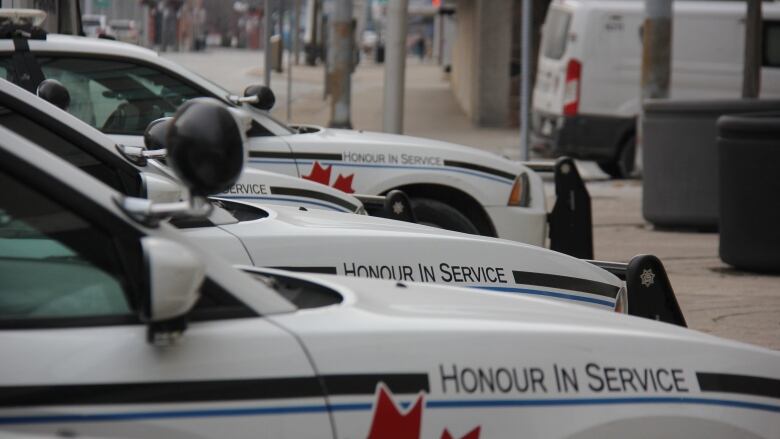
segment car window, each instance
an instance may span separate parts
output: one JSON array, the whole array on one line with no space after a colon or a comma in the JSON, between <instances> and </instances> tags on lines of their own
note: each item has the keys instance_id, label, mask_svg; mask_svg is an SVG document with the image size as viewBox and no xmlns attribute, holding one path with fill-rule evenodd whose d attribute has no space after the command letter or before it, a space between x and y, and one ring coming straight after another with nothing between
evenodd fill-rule
<instances>
[{"instance_id":1,"label":"car window","mask_svg":"<svg viewBox=\"0 0 780 439\"><path fill-rule=\"evenodd\" d=\"M551 8L548 13L542 32L542 46L543 56L550 59L560 59L563 55L566 48L571 18L571 13L559 9Z\"/></svg>"},{"instance_id":2,"label":"car window","mask_svg":"<svg viewBox=\"0 0 780 439\"><path fill-rule=\"evenodd\" d=\"M17 78L15 66L10 56L0 57L0 78L4 79L10 82L14 82L19 78Z\"/></svg>"},{"instance_id":3,"label":"car window","mask_svg":"<svg viewBox=\"0 0 780 439\"><path fill-rule=\"evenodd\" d=\"M68 111L75 116L106 133L117 134L142 135L148 124L155 119L173 115L178 106L187 100L202 95L194 87L150 67L106 59L96 59L60 57L39 57L38 59L45 77L59 80L70 91L71 103Z\"/></svg>"},{"instance_id":4,"label":"car window","mask_svg":"<svg viewBox=\"0 0 780 439\"><path fill-rule=\"evenodd\" d=\"M45 321L79 318L131 317L131 309L118 261L118 254L111 238L108 234L58 203L0 171L0 245L0 323Z\"/></svg>"},{"instance_id":5,"label":"car window","mask_svg":"<svg viewBox=\"0 0 780 439\"><path fill-rule=\"evenodd\" d=\"M102 161L93 155L54 132L48 127L6 107L0 106L0 126L4 127L29 140L65 160L118 191L134 196L138 195L140 191L140 177L137 172L127 175L127 181L123 181L119 170L113 166ZM103 145L95 145L96 148L103 148Z\"/></svg>"}]
</instances>

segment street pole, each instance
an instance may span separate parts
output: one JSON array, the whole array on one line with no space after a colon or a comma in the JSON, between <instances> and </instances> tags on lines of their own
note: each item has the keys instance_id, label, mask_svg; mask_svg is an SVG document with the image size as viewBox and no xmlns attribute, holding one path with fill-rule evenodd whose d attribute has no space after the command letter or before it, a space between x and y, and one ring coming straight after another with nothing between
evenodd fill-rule
<instances>
[{"instance_id":1,"label":"street pole","mask_svg":"<svg viewBox=\"0 0 780 439\"><path fill-rule=\"evenodd\" d=\"M283 72L284 42L284 24L285 4L285 0L276 0L276 10L278 30L279 44L279 49L278 56L275 63L276 65L276 70L279 74Z\"/></svg>"},{"instance_id":2,"label":"street pole","mask_svg":"<svg viewBox=\"0 0 780 439\"><path fill-rule=\"evenodd\" d=\"M761 0L747 0L747 11L745 23L745 54L743 66L743 75L742 98L759 98L761 84L762 42L762 7Z\"/></svg>"},{"instance_id":3,"label":"street pole","mask_svg":"<svg viewBox=\"0 0 780 439\"><path fill-rule=\"evenodd\" d=\"M271 9L272 0L264 0L264 64L264 86L271 87L271 68L272 64L271 42L270 44L272 30Z\"/></svg>"},{"instance_id":4,"label":"street pole","mask_svg":"<svg viewBox=\"0 0 780 439\"><path fill-rule=\"evenodd\" d=\"M284 24L285 2L285 0L276 0L276 4L278 20L276 24L277 24L278 28L278 35L283 38Z\"/></svg>"},{"instance_id":5,"label":"street pole","mask_svg":"<svg viewBox=\"0 0 780 439\"><path fill-rule=\"evenodd\" d=\"M643 27L643 48L641 82L642 99L661 99L669 97L671 73L672 14L672 0L645 0L645 10L646 16Z\"/></svg>"},{"instance_id":6,"label":"street pole","mask_svg":"<svg viewBox=\"0 0 780 439\"><path fill-rule=\"evenodd\" d=\"M286 119L288 123L291 121L292 89L292 83L293 81L292 76L293 54L294 47L288 48L287 63L287 96ZM295 0L296 10L290 12L290 31L297 35L298 18L296 14L298 4L298 0ZM291 46L295 45L291 39Z\"/></svg>"},{"instance_id":7,"label":"street pole","mask_svg":"<svg viewBox=\"0 0 780 439\"><path fill-rule=\"evenodd\" d=\"M327 68L328 80L331 103L331 118L328 126L336 128L352 128L350 117L351 85L351 74L353 66L353 54L354 40L352 28L352 0L336 0L331 26L327 56L329 60Z\"/></svg>"},{"instance_id":8,"label":"street pole","mask_svg":"<svg viewBox=\"0 0 780 439\"><path fill-rule=\"evenodd\" d=\"M641 172L643 165L643 134L642 129L644 118L644 108L641 104L646 99L665 99L670 96L672 35L672 0L645 0L645 18L642 28L643 47L641 73L641 96L639 117L637 126L636 149L634 159L634 169Z\"/></svg>"},{"instance_id":9,"label":"street pole","mask_svg":"<svg viewBox=\"0 0 780 439\"><path fill-rule=\"evenodd\" d=\"M532 22L532 0L523 0L522 4L521 19L521 85L520 108L520 122L521 160L530 160L530 105L531 97L530 93L531 75L531 54L533 45L531 32Z\"/></svg>"},{"instance_id":10,"label":"street pole","mask_svg":"<svg viewBox=\"0 0 780 439\"><path fill-rule=\"evenodd\" d=\"M385 132L399 134L403 133L403 116L405 80L406 42L408 0L389 0L387 10L387 25L385 35L386 48L385 71L383 128Z\"/></svg>"},{"instance_id":11,"label":"street pole","mask_svg":"<svg viewBox=\"0 0 780 439\"><path fill-rule=\"evenodd\" d=\"M301 4L301 0L294 0L293 15L293 29L292 48L294 59L294 63L296 66L299 65L300 42L300 26Z\"/></svg>"}]
</instances>

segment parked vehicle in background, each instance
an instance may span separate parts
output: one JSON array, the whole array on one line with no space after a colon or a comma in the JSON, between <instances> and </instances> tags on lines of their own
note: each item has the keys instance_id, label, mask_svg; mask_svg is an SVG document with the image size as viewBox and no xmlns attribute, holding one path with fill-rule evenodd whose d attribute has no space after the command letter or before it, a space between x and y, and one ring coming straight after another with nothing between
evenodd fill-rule
<instances>
[{"instance_id":1,"label":"parked vehicle in background","mask_svg":"<svg viewBox=\"0 0 780 439\"><path fill-rule=\"evenodd\" d=\"M640 108L640 79L644 2L636 0L607 1L553 0L544 23L533 101L533 148L555 155L566 155L584 159L596 160L603 170L614 177L626 177L633 170L636 139L636 118ZM745 2L731 1L674 1L671 98L698 99L731 98L740 97L744 46ZM780 96L780 2L763 2L763 40L762 97Z\"/></svg>"},{"instance_id":2,"label":"parked vehicle in background","mask_svg":"<svg viewBox=\"0 0 780 439\"><path fill-rule=\"evenodd\" d=\"M117 39L115 40L133 44L140 44L140 33L135 20L127 19L114 19L109 21L109 33Z\"/></svg>"},{"instance_id":3,"label":"parked vehicle in background","mask_svg":"<svg viewBox=\"0 0 780 439\"><path fill-rule=\"evenodd\" d=\"M183 102L195 97L213 97L231 106L244 108L253 118L249 139L249 167L308 180L351 193L378 196L401 190L411 198L414 215L419 222L455 231L514 240L543 247L549 238L551 249L585 259L593 259L590 198L575 166L562 160L554 164L522 163L472 148L450 143L412 137L310 126L289 126L274 119L268 112L276 100L268 87L249 86L243 96L232 96L229 92L149 50L120 42L54 34L29 39L27 71L23 75L9 67L17 48L12 39L0 39L0 78L4 68L11 81L31 91L37 86L25 78L57 79L70 91L71 99L68 112L114 138L118 144L143 147L143 132L152 120L171 115ZM551 172L556 176L555 203L548 213L545 191L540 172Z\"/></svg>"},{"instance_id":4,"label":"parked vehicle in background","mask_svg":"<svg viewBox=\"0 0 780 439\"><path fill-rule=\"evenodd\" d=\"M107 19L105 15L86 14L82 16L82 23L83 29L85 36L90 37L98 37L99 35L106 34L108 29Z\"/></svg>"}]
</instances>

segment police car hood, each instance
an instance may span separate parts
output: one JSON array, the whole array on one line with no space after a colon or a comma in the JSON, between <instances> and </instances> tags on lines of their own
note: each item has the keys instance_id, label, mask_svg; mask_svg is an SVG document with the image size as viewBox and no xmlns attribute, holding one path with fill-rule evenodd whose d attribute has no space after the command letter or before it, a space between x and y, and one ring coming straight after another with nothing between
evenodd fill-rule
<instances>
[{"instance_id":1,"label":"police car hood","mask_svg":"<svg viewBox=\"0 0 780 439\"><path fill-rule=\"evenodd\" d=\"M695 362L699 371L736 370L748 375L779 377L780 353L739 342L727 340L681 327L632 316L589 309L574 305L531 297L506 295L498 293L478 293L468 289L412 283L403 283L317 275L306 275L344 296L341 304L272 317L302 336L323 369L339 368L345 357L354 358L345 352L362 338L362 346L376 346L376 358L364 358L358 361L396 363L394 368L403 370L409 365L399 364L398 357L410 362L429 362L432 370L455 359L463 364L490 366L542 363L557 358L583 365L589 361L604 363L611 366L664 364L664 367L686 369Z\"/></svg>"},{"instance_id":2,"label":"police car hood","mask_svg":"<svg viewBox=\"0 0 780 439\"><path fill-rule=\"evenodd\" d=\"M240 267L247 270L305 278L332 289L343 297L343 301L333 307L383 317L401 318L412 322L419 319L421 324L425 322L464 320L491 324L521 325L526 328L583 327L597 328L601 331L636 331L673 336L686 336L704 339L713 337L672 325L617 313L608 313L584 308L566 303L519 295L508 295L490 292L476 292L472 289L412 282L399 282L315 274L292 274L277 270L259 269Z\"/></svg>"},{"instance_id":3,"label":"police car hood","mask_svg":"<svg viewBox=\"0 0 780 439\"><path fill-rule=\"evenodd\" d=\"M367 152L401 154L406 153L425 158L425 156L437 157L443 160L464 161L491 167L503 171L516 174L526 168L519 162L512 161L498 155L471 147L447 142L412 136L354 130L334 129L317 127L320 131L304 134L297 134L289 138L294 151L303 148L319 148L330 151L336 146L339 152ZM443 165L443 163L422 163L417 164Z\"/></svg>"},{"instance_id":4,"label":"police car hood","mask_svg":"<svg viewBox=\"0 0 780 439\"><path fill-rule=\"evenodd\" d=\"M315 266L317 272L417 282L450 283L513 292L568 298L577 294L584 295L573 299L582 303L613 306L621 281L610 273L582 260L543 248L502 239L459 233L416 224L358 215L349 215L317 210L306 211L278 206L266 206L269 217L256 221L250 221L222 227L242 240L255 266L280 267L304 271Z\"/></svg>"}]
</instances>

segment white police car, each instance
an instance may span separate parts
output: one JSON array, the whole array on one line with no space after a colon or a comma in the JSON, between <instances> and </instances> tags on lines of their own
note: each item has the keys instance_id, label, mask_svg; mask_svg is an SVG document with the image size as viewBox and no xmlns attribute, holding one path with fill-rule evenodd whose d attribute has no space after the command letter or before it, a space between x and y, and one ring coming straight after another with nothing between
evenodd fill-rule
<instances>
[{"instance_id":1,"label":"white police car","mask_svg":"<svg viewBox=\"0 0 780 439\"><path fill-rule=\"evenodd\" d=\"M670 295L669 304L661 310L642 302L646 288L639 285L636 270L618 269L628 281L628 292L617 278L589 263L547 250L509 241L469 235L419 225L364 216L250 204L224 199L225 193L219 193L218 207L208 219L174 218L173 223L209 246L210 251L238 264L285 268L289 270L385 279L449 284L510 293L534 295L653 318L662 314L664 320L684 324L669 287L665 285L655 295L662 297ZM127 154L127 148L117 146L110 138L64 111L0 78L0 125L54 153L119 191L131 196L145 196L151 201L180 201L184 190L171 170L154 159L137 160ZM149 141L158 147L167 141L160 128L167 129L168 124L156 123L147 132ZM43 94L57 93L56 83L44 82ZM631 306L626 307L627 296L637 295ZM219 125L219 121L203 121L206 127ZM654 261L658 274L664 271L660 263Z\"/></svg>"},{"instance_id":2,"label":"white police car","mask_svg":"<svg viewBox=\"0 0 780 439\"><path fill-rule=\"evenodd\" d=\"M225 118L224 107L194 103L186 105L175 122L168 156L196 196L183 203L157 204L144 213L133 207L147 201L127 197L4 128L0 130L0 353L0 432L142 438L226 437L233 438L474 438L533 437L582 439L612 437L777 438L780 422L780 353L720 339L671 325L542 300L413 283L308 275L257 269L249 275L237 271L159 219L205 214L203 195L224 190L241 170L241 142L219 145L226 157L204 161L215 148L203 133L216 130L225 140L241 137L237 126L203 127L202 118Z\"/></svg>"},{"instance_id":3,"label":"white police car","mask_svg":"<svg viewBox=\"0 0 780 439\"><path fill-rule=\"evenodd\" d=\"M70 112L91 125L112 136L121 144L143 146L142 133L151 121L172 114L181 103L196 96L214 97L232 105L241 104L254 118L250 138L249 165L256 168L315 181L349 193L382 195L398 188L410 196L418 221L451 230L503 238L544 246L548 235L548 216L542 179L529 166L469 147L413 137L306 126L290 127L274 119L265 111L273 101L273 94L265 87L249 87L245 98L233 96L218 86L149 50L113 41L29 31L29 38L0 38L0 76L33 91L45 77L61 81L71 93ZM582 258L592 258L590 199L572 161L536 169L555 171L557 202L549 217L551 248ZM240 199L251 199L258 194L242 193L229 196Z\"/></svg>"}]
</instances>

